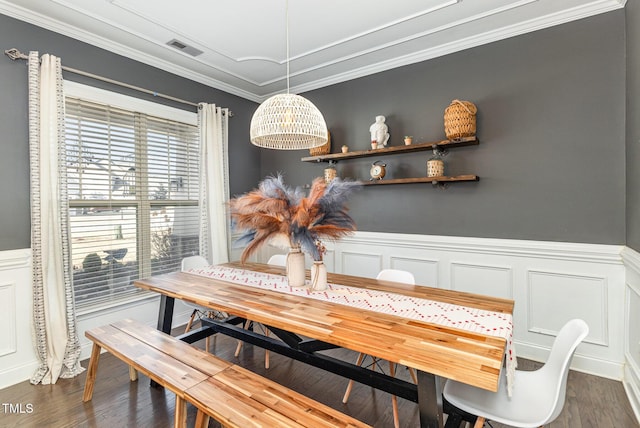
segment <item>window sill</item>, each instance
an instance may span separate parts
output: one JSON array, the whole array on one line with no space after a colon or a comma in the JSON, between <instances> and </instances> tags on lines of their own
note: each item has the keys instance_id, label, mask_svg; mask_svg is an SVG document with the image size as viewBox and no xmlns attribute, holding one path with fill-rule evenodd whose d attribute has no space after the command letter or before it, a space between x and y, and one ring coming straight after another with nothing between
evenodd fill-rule
<instances>
[{"instance_id":1,"label":"window sill","mask_svg":"<svg viewBox=\"0 0 640 428\"><path fill-rule=\"evenodd\" d=\"M148 291L144 291L130 296L126 296L106 302L97 303L92 305L87 305L76 310L76 315L79 320L90 319L98 316L102 316L106 314L113 313L126 309L147 303L152 300L159 299L160 295Z\"/></svg>"}]
</instances>

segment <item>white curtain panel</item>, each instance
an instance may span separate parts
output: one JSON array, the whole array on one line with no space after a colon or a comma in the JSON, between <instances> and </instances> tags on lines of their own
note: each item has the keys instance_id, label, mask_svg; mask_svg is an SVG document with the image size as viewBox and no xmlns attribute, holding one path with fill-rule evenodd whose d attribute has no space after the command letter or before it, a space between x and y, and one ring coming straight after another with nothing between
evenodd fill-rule
<instances>
[{"instance_id":1,"label":"white curtain panel","mask_svg":"<svg viewBox=\"0 0 640 428\"><path fill-rule=\"evenodd\" d=\"M29 72L29 129L31 196L31 231L33 290L34 341L40 364L30 383L54 384L58 378L72 378L84 370L79 364L80 348L77 332L72 288L68 226L68 201L65 163L66 159L64 135L64 102L62 73L60 59L46 53L39 61L38 52L30 52L28 63Z\"/></svg>"},{"instance_id":2,"label":"white curtain panel","mask_svg":"<svg viewBox=\"0 0 640 428\"><path fill-rule=\"evenodd\" d=\"M200 196L199 200L200 212L200 255L204 257L212 264L224 263L229 261L229 246L228 242L229 230L229 219L227 205L229 198L228 173L228 110L217 107L213 104L200 103L198 110L198 124L200 139Z\"/></svg>"}]
</instances>

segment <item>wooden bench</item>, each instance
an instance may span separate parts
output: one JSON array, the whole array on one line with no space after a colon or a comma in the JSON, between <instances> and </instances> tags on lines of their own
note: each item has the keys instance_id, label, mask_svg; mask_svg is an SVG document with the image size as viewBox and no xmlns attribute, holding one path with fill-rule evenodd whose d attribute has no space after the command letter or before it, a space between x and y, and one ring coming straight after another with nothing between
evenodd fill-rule
<instances>
[{"instance_id":1,"label":"wooden bench","mask_svg":"<svg viewBox=\"0 0 640 428\"><path fill-rule=\"evenodd\" d=\"M84 335L94 342L87 374L83 398L84 403L92 399L100 353L103 348L129 365L131 381L137 380L137 370L176 394L174 426L186 427L186 406L189 402L197 407L196 427L203 428L208 426L209 418L213 417L226 428L271 427L339 427L352 428L369 426L349 416L245 369L226 361L150 327L131 320L125 320L87 331Z\"/></svg>"}]
</instances>

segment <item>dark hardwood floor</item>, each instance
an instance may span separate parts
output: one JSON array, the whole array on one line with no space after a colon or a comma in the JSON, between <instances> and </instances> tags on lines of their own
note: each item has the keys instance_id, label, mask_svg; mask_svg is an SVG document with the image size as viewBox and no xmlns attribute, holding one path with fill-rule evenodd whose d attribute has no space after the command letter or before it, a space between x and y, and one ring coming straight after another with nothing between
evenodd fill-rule
<instances>
[{"instance_id":1,"label":"dark hardwood floor","mask_svg":"<svg viewBox=\"0 0 640 428\"><path fill-rule=\"evenodd\" d=\"M57 428L74 427L118 428L125 427L172 428L174 405L174 395L161 389L150 388L148 378L141 375L137 382L129 382L127 366L109 354L102 354L93 399L90 403L81 403L85 374L72 379L60 379L56 385L32 385L27 381L0 391L0 428L17 427L24 428L37 427ZM328 405L336 408L376 427L393 427L390 395L356 383L348 404L342 404L341 400L347 383L346 379L272 353L270 370L264 369L264 350L245 344L238 359L233 356L237 341L221 335L212 344L212 351L218 356L237 363ZM640 427L634 415L621 383L573 371L569 374L567 400L563 413L551 424L550 428L579 428L583 427L606 428L629 428ZM400 421L403 427L418 427L417 405L399 398ZM344 350L326 351L355 361L356 354ZM540 364L521 359L520 369L534 369ZM195 409L190 406L188 415L190 427L195 422ZM407 370L401 369L399 375L410 379ZM493 428L503 427L503 425L492 423ZM217 423L211 422L210 427L220 427Z\"/></svg>"}]
</instances>

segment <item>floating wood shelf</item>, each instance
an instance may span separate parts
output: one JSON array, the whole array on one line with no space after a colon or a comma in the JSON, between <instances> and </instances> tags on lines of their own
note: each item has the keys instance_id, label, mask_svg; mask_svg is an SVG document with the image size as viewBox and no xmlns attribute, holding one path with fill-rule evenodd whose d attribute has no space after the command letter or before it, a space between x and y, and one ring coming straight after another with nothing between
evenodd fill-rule
<instances>
[{"instance_id":1,"label":"floating wood shelf","mask_svg":"<svg viewBox=\"0 0 640 428\"><path fill-rule=\"evenodd\" d=\"M479 144L477 137L469 137L456 140L445 140L400 146L392 146L373 150L355 151L344 153L335 153L323 155L303 157L301 160L304 162L337 162L341 160L362 158L374 156L382 156L388 154L395 154L415 152L431 150L436 146L442 151L446 151L447 149L475 145Z\"/></svg>"},{"instance_id":2,"label":"floating wood shelf","mask_svg":"<svg viewBox=\"0 0 640 428\"><path fill-rule=\"evenodd\" d=\"M365 186L370 185L383 185L400 184L423 183L441 184L453 182L472 181L479 181L479 177L475 175L460 175L458 176L450 176L428 177L405 178L362 181L360 183Z\"/></svg>"}]
</instances>

